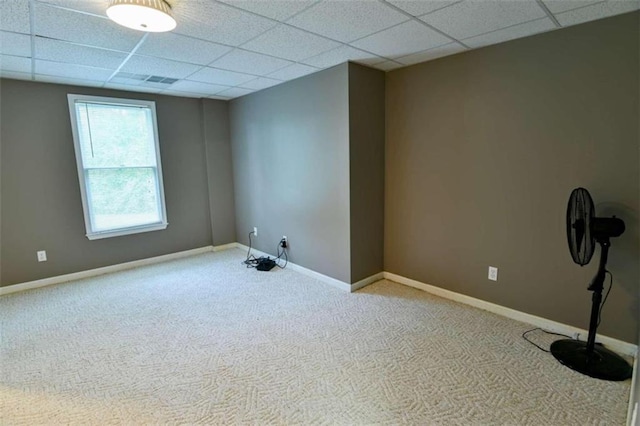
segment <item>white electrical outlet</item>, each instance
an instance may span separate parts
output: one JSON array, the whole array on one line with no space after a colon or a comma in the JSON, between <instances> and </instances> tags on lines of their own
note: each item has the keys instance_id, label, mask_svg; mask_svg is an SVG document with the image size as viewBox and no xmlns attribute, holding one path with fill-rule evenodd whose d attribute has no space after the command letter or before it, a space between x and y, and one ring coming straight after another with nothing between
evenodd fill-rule
<instances>
[{"instance_id":1,"label":"white electrical outlet","mask_svg":"<svg viewBox=\"0 0 640 426\"><path fill-rule=\"evenodd\" d=\"M43 262L47 261L47 258L46 251L42 250L44 251L37 251L37 256L38 262Z\"/></svg>"},{"instance_id":2,"label":"white electrical outlet","mask_svg":"<svg viewBox=\"0 0 640 426\"><path fill-rule=\"evenodd\" d=\"M258 229L259 228L255 227L253 229L254 236L256 236L257 238L258 234Z\"/></svg>"},{"instance_id":3,"label":"white electrical outlet","mask_svg":"<svg viewBox=\"0 0 640 426\"><path fill-rule=\"evenodd\" d=\"M488 279L493 281L497 281L498 279L498 268L496 267L489 266L488 273Z\"/></svg>"}]
</instances>

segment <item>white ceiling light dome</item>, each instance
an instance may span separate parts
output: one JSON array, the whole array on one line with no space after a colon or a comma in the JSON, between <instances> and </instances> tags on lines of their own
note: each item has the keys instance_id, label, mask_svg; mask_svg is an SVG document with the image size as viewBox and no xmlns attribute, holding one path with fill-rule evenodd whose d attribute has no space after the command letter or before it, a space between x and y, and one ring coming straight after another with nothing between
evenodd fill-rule
<instances>
[{"instance_id":1,"label":"white ceiling light dome","mask_svg":"<svg viewBox=\"0 0 640 426\"><path fill-rule=\"evenodd\" d=\"M176 22L171 13L171 6L164 0L111 0L107 12L108 17L115 22L123 26L140 31L151 32L165 32L173 30L176 26Z\"/></svg>"}]
</instances>

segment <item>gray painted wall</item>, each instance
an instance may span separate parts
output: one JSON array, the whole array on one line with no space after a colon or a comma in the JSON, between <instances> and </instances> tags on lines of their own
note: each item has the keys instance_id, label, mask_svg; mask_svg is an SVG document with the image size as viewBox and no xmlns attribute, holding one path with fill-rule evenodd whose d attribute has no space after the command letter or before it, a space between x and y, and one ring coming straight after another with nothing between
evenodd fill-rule
<instances>
[{"instance_id":1,"label":"gray painted wall","mask_svg":"<svg viewBox=\"0 0 640 426\"><path fill-rule=\"evenodd\" d=\"M236 242L234 193L231 148L229 125L228 103L207 99L201 99L201 105L203 113L203 121L209 188L209 201L211 216L212 238L214 246Z\"/></svg>"},{"instance_id":2,"label":"gray painted wall","mask_svg":"<svg viewBox=\"0 0 640 426\"><path fill-rule=\"evenodd\" d=\"M236 209L236 225L238 241L248 245L248 234L256 225L259 229L258 237L253 239L255 248L275 255L277 242L285 234L290 240L290 261L345 282L350 282L349 173L349 154L348 67L347 63L230 101L230 117Z\"/></svg>"},{"instance_id":3,"label":"gray painted wall","mask_svg":"<svg viewBox=\"0 0 640 426\"><path fill-rule=\"evenodd\" d=\"M638 342L639 256L639 80L639 13L633 13L482 49L387 73L387 99L385 265L387 271L560 322L587 328L591 293L585 290L597 266L599 249L589 266L581 268L571 261L565 237L565 208L571 189L582 185L591 191L599 215L616 215L626 220L627 232L612 242L609 267L615 276L613 289L603 311L600 333L630 342ZM499 282L487 281L488 265L499 266Z\"/></svg>"},{"instance_id":4,"label":"gray painted wall","mask_svg":"<svg viewBox=\"0 0 640 426\"><path fill-rule=\"evenodd\" d=\"M212 244L200 100L192 99L10 80L1 80L0 115L2 119L1 132L1 187L2 205L1 239L2 286L75 272L205 246ZM91 241L86 238L67 102L67 93L76 93L120 97L131 97L156 101L160 143L169 226L166 230ZM211 128L225 128L224 102L208 101L208 119L212 121ZM36 250L47 250L48 262L38 263L36 259ZM221 136L211 138L212 146L223 140ZM222 242L232 238L227 234L220 237ZM216 182L215 167L211 179ZM226 225L216 225L214 229L222 229ZM214 112L223 108L219 117Z\"/></svg>"},{"instance_id":5,"label":"gray painted wall","mask_svg":"<svg viewBox=\"0 0 640 426\"><path fill-rule=\"evenodd\" d=\"M349 63L349 144L351 245L351 282L353 283L383 271L384 217L384 160L385 138L385 72L355 64Z\"/></svg>"}]
</instances>

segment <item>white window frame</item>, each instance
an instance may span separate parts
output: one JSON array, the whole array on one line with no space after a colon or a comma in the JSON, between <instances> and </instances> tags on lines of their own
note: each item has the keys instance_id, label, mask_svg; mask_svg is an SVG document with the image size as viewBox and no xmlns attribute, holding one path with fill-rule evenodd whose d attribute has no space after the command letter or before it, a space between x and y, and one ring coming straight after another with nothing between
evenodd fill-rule
<instances>
[{"instance_id":1,"label":"white window frame","mask_svg":"<svg viewBox=\"0 0 640 426\"><path fill-rule=\"evenodd\" d=\"M91 240L113 237L166 229L168 225L164 192L163 177L161 162L155 102L151 101L73 94L68 94L68 101L77 167L87 238ZM160 209L161 218L160 222L148 224L102 231L96 231L92 230L88 200L85 170L83 162L78 127L76 102L92 103L119 106L137 106L151 109L152 124L155 145L157 184L157 198L161 204Z\"/></svg>"}]
</instances>

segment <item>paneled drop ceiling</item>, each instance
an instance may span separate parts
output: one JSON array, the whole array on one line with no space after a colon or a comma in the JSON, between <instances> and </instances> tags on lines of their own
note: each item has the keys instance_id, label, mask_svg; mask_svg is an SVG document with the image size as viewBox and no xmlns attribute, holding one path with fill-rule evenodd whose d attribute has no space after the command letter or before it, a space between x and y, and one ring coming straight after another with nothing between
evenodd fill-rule
<instances>
[{"instance_id":1,"label":"paneled drop ceiling","mask_svg":"<svg viewBox=\"0 0 640 426\"><path fill-rule=\"evenodd\" d=\"M144 33L118 26L106 17L107 0L0 0L0 77L99 87L181 96L231 99L324 69L349 60L386 71L501 42L640 9L640 0L590 1L586 0L285 0L168 0L179 26L171 33Z\"/></svg>"}]
</instances>

